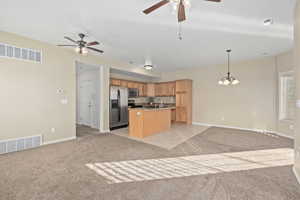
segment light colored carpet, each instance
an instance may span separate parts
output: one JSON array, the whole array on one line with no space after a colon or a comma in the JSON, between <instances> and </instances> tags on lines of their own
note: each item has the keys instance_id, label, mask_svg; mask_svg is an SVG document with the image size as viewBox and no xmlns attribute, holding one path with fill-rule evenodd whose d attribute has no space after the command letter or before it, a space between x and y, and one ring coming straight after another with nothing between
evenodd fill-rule
<instances>
[{"instance_id":1,"label":"light colored carpet","mask_svg":"<svg viewBox=\"0 0 300 200\"><path fill-rule=\"evenodd\" d=\"M209 127L203 126L193 125L177 124L173 124L170 130L152 135L141 139L141 138L130 137L128 133L128 128L125 128L112 131L113 134L131 139L141 142L157 146L165 149L170 150L181 144L185 142L191 138L206 131Z\"/></svg>"},{"instance_id":2,"label":"light colored carpet","mask_svg":"<svg viewBox=\"0 0 300 200\"><path fill-rule=\"evenodd\" d=\"M284 148L293 148L293 141L282 137L276 137L244 131L216 128L210 128L203 133L195 136L174 148L169 150L111 134L94 134L94 130L88 131L81 135L89 135L75 140L58 144L48 145L43 147L22 152L0 155L0 200L295 200L300 200L300 187L292 171L292 166L280 166L239 171L231 171L233 166L222 168L222 172L214 174L205 174L194 176L178 176L182 173L188 173L199 168L193 168L192 163L185 160L177 165L171 159L171 166L164 168L166 159L173 158L192 156L192 162L197 162L198 159L206 159L212 154L223 154L238 157L246 154L233 154L238 152L254 151L255 156L261 150L268 150ZM145 161L150 159L160 160L158 167L149 164L150 176L157 175L161 172L169 173L176 172L177 177L116 184L107 184L106 179L96 173L85 165L92 163L105 163L140 160ZM218 165L219 160L209 159L208 167L214 163ZM265 163L266 159L257 161ZM248 155L246 159L253 159ZM133 161L133 165L138 164Z\"/></svg>"}]
</instances>

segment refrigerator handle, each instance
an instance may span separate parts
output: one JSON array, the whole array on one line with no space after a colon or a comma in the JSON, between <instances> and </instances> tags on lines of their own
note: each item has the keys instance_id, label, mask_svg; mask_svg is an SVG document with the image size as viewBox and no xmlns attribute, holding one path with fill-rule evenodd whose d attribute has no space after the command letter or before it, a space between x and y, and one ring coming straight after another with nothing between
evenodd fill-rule
<instances>
[{"instance_id":1,"label":"refrigerator handle","mask_svg":"<svg viewBox=\"0 0 300 200\"><path fill-rule=\"evenodd\" d=\"M120 123L121 119L121 98L120 91L119 88L117 93L118 103L118 109L119 107L118 112L118 120Z\"/></svg>"}]
</instances>

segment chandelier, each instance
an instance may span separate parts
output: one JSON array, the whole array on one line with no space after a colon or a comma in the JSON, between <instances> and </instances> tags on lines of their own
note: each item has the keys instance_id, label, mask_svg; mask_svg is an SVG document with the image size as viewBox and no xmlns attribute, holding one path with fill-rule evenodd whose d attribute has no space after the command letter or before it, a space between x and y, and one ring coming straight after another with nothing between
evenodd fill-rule
<instances>
[{"instance_id":1,"label":"chandelier","mask_svg":"<svg viewBox=\"0 0 300 200\"><path fill-rule=\"evenodd\" d=\"M219 85L223 85L227 86L232 85L236 85L240 83L240 81L231 75L230 70L230 57L231 49L227 49L229 50L226 50L228 57L228 71L227 75L219 80Z\"/></svg>"}]
</instances>

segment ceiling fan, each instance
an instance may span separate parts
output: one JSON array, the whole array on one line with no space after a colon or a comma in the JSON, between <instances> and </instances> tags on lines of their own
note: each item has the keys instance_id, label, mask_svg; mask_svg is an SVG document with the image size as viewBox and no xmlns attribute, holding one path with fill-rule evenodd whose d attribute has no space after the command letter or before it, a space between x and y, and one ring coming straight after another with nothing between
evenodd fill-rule
<instances>
[{"instance_id":1,"label":"ceiling fan","mask_svg":"<svg viewBox=\"0 0 300 200\"><path fill-rule=\"evenodd\" d=\"M99 45L99 42L96 41L92 42L87 42L83 39L87 36L85 34L81 33L77 35L79 35L80 40L77 41L72 39L69 37L65 36L64 38L76 44L72 45L58 45L56 46L65 47L75 47L75 51L79 53L80 54L84 54L88 53L88 49L89 50L95 51L100 53L104 53L104 51L91 47L92 46Z\"/></svg>"},{"instance_id":2,"label":"ceiling fan","mask_svg":"<svg viewBox=\"0 0 300 200\"><path fill-rule=\"evenodd\" d=\"M184 5L185 0L163 0L161 1L147 9L143 11L145 14L149 14L154 11L163 6L171 2L179 3L178 4L178 22L181 22L186 20L185 9L185 3ZM221 2L221 0L206 0L204 1L217 2Z\"/></svg>"}]
</instances>

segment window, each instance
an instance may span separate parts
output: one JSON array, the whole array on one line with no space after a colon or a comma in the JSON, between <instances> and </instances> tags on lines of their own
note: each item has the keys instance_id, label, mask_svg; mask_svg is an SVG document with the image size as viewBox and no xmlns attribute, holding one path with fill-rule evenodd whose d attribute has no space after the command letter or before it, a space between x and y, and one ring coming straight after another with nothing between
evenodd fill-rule
<instances>
[{"instance_id":1,"label":"window","mask_svg":"<svg viewBox=\"0 0 300 200\"><path fill-rule=\"evenodd\" d=\"M294 72L289 72L285 73L281 73L279 77L279 120L294 120L296 111L296 86L295 79L293 73Z\"/></svg>"}]
</instances>

